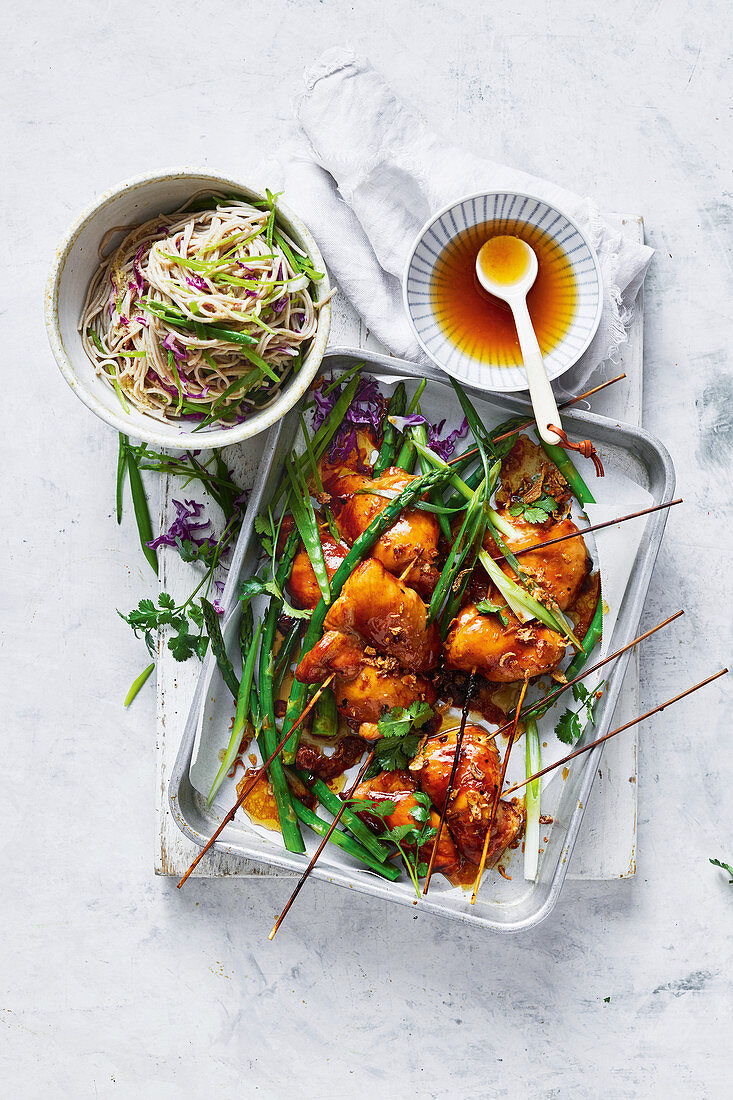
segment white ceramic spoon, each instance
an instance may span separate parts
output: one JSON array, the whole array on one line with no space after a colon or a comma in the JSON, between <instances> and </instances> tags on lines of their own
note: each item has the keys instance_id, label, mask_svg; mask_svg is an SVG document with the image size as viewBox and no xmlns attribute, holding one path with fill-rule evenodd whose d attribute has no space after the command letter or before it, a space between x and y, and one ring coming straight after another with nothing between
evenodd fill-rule
<instances>
[{"instance_id":1,"label":"white ceramic spoon","mask_svg":"<svg viewBox=\"0 0 733 1100\"><path fill-rule=\"evenodd\" d=\"M559 436L548 428L549 424L561 425L554 395L544 367L543 359L526 303L526 296L536 280L538 268L537 256L529 244L516 236L497 236L489 239L481 248L476 258L476 273L481 286L490 293L506 302L512 310L524 363L530 395L539 433L545 442L552 444L560 442Z\"/></svg>"}]
</instances>

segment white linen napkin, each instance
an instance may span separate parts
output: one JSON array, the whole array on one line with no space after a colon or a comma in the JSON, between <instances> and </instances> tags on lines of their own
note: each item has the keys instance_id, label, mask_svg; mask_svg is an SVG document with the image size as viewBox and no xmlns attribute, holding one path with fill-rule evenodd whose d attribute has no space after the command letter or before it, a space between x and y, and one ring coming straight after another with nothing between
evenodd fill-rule
<instances>
[{"instance_id":1,"label":"white linen napkin","mask_svg":"<svg viewBox=\"0 0 733 1100\"><path fill-rule=\"evenodd\" d=\"M298 146L284 165L285 202L291 202L315 236L341 291L348 297L371 331L395 354L418 362L427 361L412 333L403 307L401 282L410 247L423 224L442 207L475 191L512 190L536 195L568 214L585 230L599 255L604 287L604 308L597 335L579 363L554 386L558 393L578 392L591 373L605 360L614 358L625 338L636 297L654 250L625 239L602 219L593 203L548 181L482 158L439 139L413 110L398 99L369 63L342 46L330 49L304 73L306 89L295 108L300 130Z\"/></svg>"}]
</instances>

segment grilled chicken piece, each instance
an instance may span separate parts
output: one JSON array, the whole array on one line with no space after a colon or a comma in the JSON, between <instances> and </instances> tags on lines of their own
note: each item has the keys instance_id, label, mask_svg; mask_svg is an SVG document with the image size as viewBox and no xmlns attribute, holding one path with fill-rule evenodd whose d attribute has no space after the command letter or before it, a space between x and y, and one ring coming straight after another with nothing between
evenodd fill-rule
<instances>
[{"instance_id":1,"label":"grilled chicken piece","mask_svg":"<svg viewBox=\"0 0 733 1100\"><path fill-rule=\"evenodd\" d=\"M408 708L416 699L425 700L432 706L437 695L431 684L421 677L403 670L395 659L367 652L362 642L353 636L329 630L301 660L296 670L296 678L302 683L320 683L332 672L336 673L333 688L338 711L353 725L367 724L364 735L370 740L375 736L368 725L377 723L380 716L393 707Z\"/></svg>"},{"instance_id":2,"label":"grilled chicken piece","mask_svg":"<svg viewBox=\"0 0 733 1100\"><path fill-rule=\"evenodd\" d=\"M440 634L436 622L426 626L427 608L415 591L399 581L376 559L370 558L360 564L343 587L340 597L333 603L325 619L326 629L356 634L365 642L383 653L396 658L404 668L414 672L425 672L436 666L441 648Z\"/></svg>"},{"instance_id":3,"label":"grilled chicken piece","mask_svg":"<svg viewBox=\"0 0 733 1100\"><path fill-rule=\"evenodd\" d=\"M419 786L407 770L381 773L361 783L354 791L354 797L379 802L390 800L396 803L395 809L384 820L388 828L398 828L405 825L416 826L416 822L411 813L418 804L414 794ZM448 828L443 828L433 869L448 874L456 873L460 865L460 858ZM363 811L358 814L376 831L381 831L381 818ZM429 862L435 837L421 847L419 853L419 862ZM437 830L439 823L439 815L431 810L430 825Z\"/></svg>"},{"instance_id":4,"label":"grilled chicken piece","mask_svg":"<svg viewBox=\"0 0 733 1100\"><path fill-rule=\"evenodd\" d=\"M451 799L446 814L446 820L459 851L472 863L479 864L500 774L500 759L495 743L481 727L466 725ZM409 767L410 772L440 812L445 803L457 743L457 730L424 741L420 751ZM499 800L493 824L486 862L490 866L518 834L523 822L523 815L510 802Z\"/></svg>"},{"instance_id":5,"label":"grilled chicken piece","mask_svg":"<svg viewBox=\"0 0 733 1100\"><path fill-rule=\"evenodd\" d=\"M302 542L294 558L291 574L286 586L293 605L300 609L315 608L320 599L321 593L310 560ZM319 535L322 546L327 575L330 580L348 553L348 548L337 543L326 527L319 527Z\"/></svg>"},{"instance_id":6,"label":"grilled chicken piece","mask_svg":"<svg viewBox=\"0 0 733 1100\"><path fill-rule=\"evenodd\" d=\"M578 596L592 565L583 539L579 537L539 550L522 554L519 559L523 571L536 582L541 592L555 601L561 610L565 610ZM515 534L505 539L507 546L514 552L537 543L578 532L578 528L569 517L548 526L531 524L518 517L513 517L506 511L501 517L512 526ZM486 534L483 545L493 556L497 556L496 547L490 533ZM502 568L509 577L515 579L514 571L508 563L502 562Z\"/></svg>"},{"instance_id":7,"label":"grilled chicken piece","mask_svg":"<svg viewBox=\"0 0 733 1100\"><path fill-rule=\"evenodd\" d=\"M445 644L446 666L450 668L467 671L475 668L491 682L510 682L540 675L553 669L560 663L565 651L565 641L560 634L537 623L521 624L506 607L503 612L509 622L505 628L496 614L481 614L473 603L466 604L451 625Z\"/></svg>"},{"instance_id":8,"label":"grilled chicken piece","mask_svg":"<svg viewBox=\"0 0 733 1100\"><path fill-rule=\"evenodd\" d=\"M414 563L404 578L407 584L426 596L431 594L440 576L434 564L437 557L439 526L434 514L408 508L400 517L381 537L372 548L371 555L383 564L387 571L401 577L410 563ZM414 477L395 467L391 467L376 480L349 472L331 481L328 491L332 494L336 523L344 540L351 546L376 516L389 504L389 498L365 491L371 488L400 493Z\"/></svg>"}]
</instances>

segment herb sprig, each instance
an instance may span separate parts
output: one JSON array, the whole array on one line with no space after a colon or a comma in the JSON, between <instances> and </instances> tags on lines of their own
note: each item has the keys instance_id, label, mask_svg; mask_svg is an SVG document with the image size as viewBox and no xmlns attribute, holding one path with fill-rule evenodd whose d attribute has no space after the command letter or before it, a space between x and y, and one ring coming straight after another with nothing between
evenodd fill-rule
<instances>
[{"instance_id":1,"label":"herb sprig","mask_svg":"<svg viewBox=\"0 0 733 1100\"><path fill-rule=\"evenodd\" d=\"M562 714L555 728L555 732L559 740L565 744L572 745L580 738L587 724L595 725L593 712L597 694L602 684L593 691L589 691L581 681L572 686L572 692L574 699L582 705L575 711L569 708Z\"/></svg>"},{"instance_id":2,"label":"herb sprig","mask_svg":"<svg viewBox=\"0 0 733 1100\"><path fill-rule=\"evenodd\" d=\"M420 893L419 879L425 877L428 864L420 859L420 854L423 847L435 838L437 830L431 823L432 802L425 792L415 791L412 795L416 804L408 810L408 815L413 821L400 826L389 827L386 820L397 808L397 803L391 799L378 800L353 798L348 801L355 810L367 812L380 819L382 827L381 838L392 842L399 851L418 897Z\"/></svg>"},{"instance_id":3,"label":"herb sprig","mask_svg":"<svg viewBox=\"0 0 733 1100\"><path fill-rule=\"evenodd\" d=\"M542 493L538 498L530 503L520 500L515 501L508 507L509 514L514 517L521 517L530 524L540 524L546 522L557 509L558 505L554 497L547 493Z\"/></svg>"},{"instance_id":4,"label":"herb sprig","mask_svg":"<svg viewBox=\"0 0 733 1100\"><path fill-rule=\"evenodd\" d=\"M733 884L733 867L729 864L713 858L710 858L709 861L712 865L716 866L726 871L731 876L729 884Z\"/></svg>"},{"instance_id":5,"label":"herb sprig","mask_svg":"<svg viewBox=\"0 0 733 1100\"><path fill-rule=\"evenodd\" d=\"M476 603L476 609L481 615L496 614L504 628L509 625L509 620L505 613L508 609L508 604L496 604L487 599L483 599Z\"/></svg>"},{"instance_id":6,"label":"herb sprig","mask_svg":"<svg viewBox=\"0 0 733 1100\"><path fill-rule=\"evenodd\" d=\"M433 717L434 711L425 700L415 700L408 708L394 707L379 718L377 724L381 739L376 743L374 759L369 771L370 776L381 771L393 771L405 768L414 758L423 735L420 731L429 719Z\"/></svg>"}]
</instances>

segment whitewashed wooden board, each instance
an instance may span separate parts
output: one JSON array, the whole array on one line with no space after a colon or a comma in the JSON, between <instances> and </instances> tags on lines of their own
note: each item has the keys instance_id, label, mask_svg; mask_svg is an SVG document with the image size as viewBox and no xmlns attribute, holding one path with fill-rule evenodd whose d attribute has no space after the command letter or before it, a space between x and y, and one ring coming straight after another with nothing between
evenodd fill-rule
<instances>
[{"instance_id":1,"label":"whitewashed wooden board","mask_svg":"<svg viewBox=\"0 0 733 1100\"><path fill-rule=\"evenodd\" d=\"M636 868L637 746L635 730L606 745L569 872L570 878L611 879L634 876ZM198 850L176 827L168 809L168 783L200 667L194 658L182 664L175 661L167 650L165 636L159 636L157 669L156 808L155 874L178 876L186 870ZM592 410L635 426L641 423L643 358L643 302L640 294L626 347L612 373L626 372L627 378L591 400ZM370 334L347 301L335 297L330 345L349 345L383 353L384 347ZM199 864L195 874L206 877L267 875L290 877L291 873L219 853L209 853ZM160 550L160 588L181 599L191 591L191 566L185 565L175 550ZM226 459L244 489L252 485L265 439L264 435L227 450ZM633 652L615 714L618 725L638 714L639 683L638 654ZM185 494L176 478L163 477L160 514L161 530L168 528L175 513L172 500ZM625 235L643 242L643 221L638 215L605 215Z\"/></svg>"}]
</instances>

